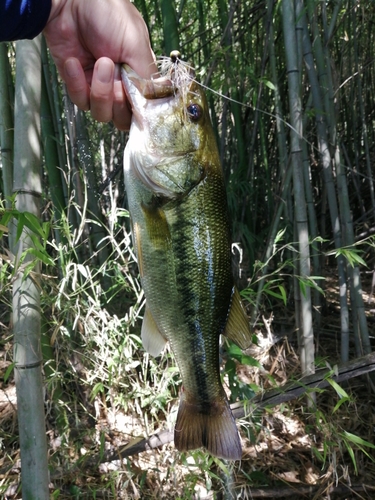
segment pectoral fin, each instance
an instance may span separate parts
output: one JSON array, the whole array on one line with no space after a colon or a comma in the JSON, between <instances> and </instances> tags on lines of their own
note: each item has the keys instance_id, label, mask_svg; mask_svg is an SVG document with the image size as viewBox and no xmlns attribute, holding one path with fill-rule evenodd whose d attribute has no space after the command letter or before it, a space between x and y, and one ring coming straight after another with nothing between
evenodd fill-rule
<instances>
[{"instance_id":1,"label":"pectoral fin","mask_svg":"<svg viewBox=\"0 0 375 500\"><path fill-rule=\"evenodd\" d=\"M245 349L249 347L252 341L252 334L250 330L249 322L237 288L235 287L233 291L230 310L224 332L224 335L238 345L241 349Z\"/></svg>"},{"instance_id":2,"label":"pectoral fin","mask_svg":"<svg viewBox=\"0 0 375 500\"><path fill-rule=\"evenodd\" d=\"M146 304L144 316L141 331L141 336L143 345L146 351L153 356L156 357L160 354L166 344L167 340L160 332L150 311Z\"/></svg>"}]
</instances>

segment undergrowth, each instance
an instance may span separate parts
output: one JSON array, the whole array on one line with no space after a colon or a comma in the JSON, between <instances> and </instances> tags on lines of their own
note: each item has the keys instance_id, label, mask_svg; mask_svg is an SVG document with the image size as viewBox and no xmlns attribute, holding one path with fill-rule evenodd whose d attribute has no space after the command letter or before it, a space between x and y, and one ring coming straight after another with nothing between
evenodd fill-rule
<instances>
[{"instance_id":1,"label":"undergrowth","mask_svg":"<svg viewBox=\"0 0 375 500\"><path fill-rule=\"evenodd\" d=\"M42 338L44 362L46 422L48 438L51 498L128 498L157 499L251 498L263 487L278 489L288 484L316 486L322 497L326 487L341 483L351 486L358 477L369 484L374 484L372 414L368 408L375 400L367 394L368 406L363 407L361 386L343 389L336 385L317 393L317 409L312 413L301 400L263 411L249 406L248 416L239 421L244 453L242 461L234 464L212 457L200 450L189 453L177 453L172 443L125 458L116 455L120 449L159 432L173 429L177 411L181 379L173 356L168 346L162 355L155 360L144 351L139 337L144 300L131 247L130 231L120 218L105 242L112 252L109 260L100 266L88 260L79 262L76 242L72 241L68 225L58 227L65 241L58 243L53 239L53 225L48 229L44 224L46 239L40 251L45 251L41 291L41 308L43 316ZM232 344L223 347L223 380L230 401L251 400L258 392L283 384L300 370L294 342L272 335L272 318L267 319L264 312L257 333L258 343L245 354ZM10 319L11 289L14 272L12 257L3 244L0 265L1 304L0 383L0 493L4 499L20 499L20 462L12 364L12 336ZM281 308L286 308L286 295L283 283L271 273L265 292Z\"/></svg>"}]
</instances>

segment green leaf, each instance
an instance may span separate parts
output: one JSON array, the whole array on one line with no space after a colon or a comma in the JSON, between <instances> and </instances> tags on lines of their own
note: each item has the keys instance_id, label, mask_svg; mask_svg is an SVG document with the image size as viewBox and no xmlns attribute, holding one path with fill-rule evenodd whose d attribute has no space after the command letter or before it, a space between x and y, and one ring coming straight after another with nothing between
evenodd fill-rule
<instances>
[{"instance_id":1,"label":"green leaf","mask_svg":"<svg viewBox=\"0 0 375 500\"><path fill-rule=\"evenodd\" d=\"M286 306L286 293L284 287L281 285L277 285L278 289L279 289L280 293L278 293L274 291L266 286L264 288L264 293L265 293L273 297L283 301L283 302Z\"/></svg>"},{"instance_id":2,"label":"green leaf","mask_svg":"<svg viewBox=\"0 0 375 500\"><path fill-rule=\"evenodd\" d=\"M16 242L18 242L20 238L24 228L25 221L24 214L20 213L19 213L17 226L16 237Z\"/></svg>"},{"instance_id":3,"label":"green leaf","mask_svg":"<svg viewBox=\"0 0 375 500\"><path fill-rule=\"evenodd\" d=\"M216 457L212 456L213 463L214 461L218 467L222 470L226 477L230 477L231 472L222 460Z\"/></svg>"},{"instance_id":4,"label":"green leaf","mask_svg":"<svg viewBox=\"0 0 375 500\"><path fill-rule=\"evenodd\" d=\"M354 466L355 472L356 476L358 472L357 465L355 457L353 450L349 444L345 439L344 442L344 443L352 460Z\"/></svg>"},{"instance_id":5,"label":"green leaf","mask_svg":"<svg viewBox=\"0 0 375 500\"><path fill-rule=\"evenodd\" d=\"M11 363L7 368L5 372L3 380L4 380L4 383L6 383L15 366L15 363Z\"/></svg>"},{"instance_id":6,"label":"green leaf","mask_svg":"<svg viewBox=\"0 0 375 500\"><path fill-rule=\"evenodd\" d=\"M341 399L342 397L347 398L348 400L350 399L348 395L344 389L332 379L328 378L327 377L327 382L333 387Z\"/></svg>"},{"instance_id":7,"label":"green leaf","mask_svg":"<svg viewBox=\"0 0 375 500\"><path fill-rule=\"evenodd\" d=\"M283 237L286 231L286 227L283 229L278 231L277 235L276 235L274 243L276 244L283 239Z\"/></svg>"},{"instance_id":8,"label":"green leaf","mask_svg":"<svg viewBox=\"0 0 375 500\"><path fill-rule=\"evenodd\" d=\"M92 390L90 397L90 400L93 401L98 393L103 392L104 390L104 386L102 382L97 382L99 383L96 383Z\"/></svg>"},{"instance_id":9,"label":"green leaf","mask_svg":"<svg viewBox=\"0 0 375 500\"><path fill-rule=\"evenodd\" d=\"M229 346L228 353L230 356L238 360L239 360L242 355L243 354L241 349L235 344L231 342Z\"/></svg>"},{"instance_id":10,"label":"green leaf","mask_svg":"<svg viewBox=\"0 0 375 500\"><path fill-rule=\"evenodd\" d=\"M361 265L367 267L368 267L366 262L360 257L359 253L360 251L356 249L350 248L342 248L337 250L334 257L338 257L339 255L343 255L347 260L349 264L353 267L356 265Z\"/></svg>"},{"instance_id":11,"label":"green leaf","mask_svg":"<svg viewBox=\"0 0 375 500\"><path fill-rule=\"evenodd\" d=\"M263 369L262 365L254 358L250 356L246 355L243 355L240 360L241 364L256 367L262 369Z\"/></svg>"},{"instance_id":12,"label":"green leaf","mask_svg":"<svg viewBox=\"0 0 375 500\"><path fill-rule=\"evenodd\" d=\"M342 397L337 403L332 411L332 414L336 412L343 403L350 401L350 398L348 397Z\"/></svg>"},{"instance_id":13,"label":"green leaf","mask_svg":"<svg viewBox=\"0 0 375 500\"><path fill-rule=\"evenodd\" d=\"M320 452L316 447L312 446L312 448L311 448L313 452L319 460L323 463L324 463L324 458L322 454Z\"/></svg>"},{"instance_id":14,"label":"green leaf","mask_svg":"<svg viewBox=\"0 0 375 500\"><path fill-rule=\"evenodd\" d=\"M231 342L229 346L228 351L229 356L235 359L242 364L257 367L261 369L263 369L262 365L255 359L252 357L245 354L243 354L242 350L235 344Z\"/></svg>"},{"instance_id":15,"label":"green leaf","mask_svg":"<svg viewBox=\"0 0 375 500\"><path fill-rule=\"evenodd\" d=\"M271 81L267 80L263 80L263 83L269 88L274 91L276 90L276 87L275 86Z\"/></svg>"},{"instance_id":16,"label":"green leaf","mask_svg":"<svg viewBox=\"0 0 375 500\"><path fill-rule=\"evenodd\" d=\"M363 446L368 447L372 449L375 449L375 445L365 440L360 437L350 433L346 431L344 431L344 435L348 440L357 445L362 447Z\"/></svg>"},{"instance_id":17,"label":"green leaf","mask_svg":"<svg viewBox=\"0 0 375 500\"><path fill-rule=\"evenodd\" d=\"M288 304L287 303L287 297L285 287L281 285L278 285L279 291L280 289L280 294L281 294L284 305Z\"/></svg>"},{"instance_id":18,"label":"green leaf","mask_svg":"<svg viewBox=\"0 0 375 500\"><path fill-rule=\"evenodd\" d=\"M44 251L39 250L36 248L30 248L27 250L27 254L30 254L35 256L35 257L46 265L50 265L53 266L54 262L52 258ZM34 262L33 267L35 264Z\"/></svg>"},{"instance_id":19,"label":"green leaf","mask_svg":"<svg viewBox=\"0 0 375 500\"><path fill-rule=\"evenodd\" d=\"M32 231L37 235L43 239L45 239L46 236L44 230L43 232L43 227L39 218L33 214L29 212L26 211L22 213L25 221L25 225Z\"/></svg>"}]
</instances>

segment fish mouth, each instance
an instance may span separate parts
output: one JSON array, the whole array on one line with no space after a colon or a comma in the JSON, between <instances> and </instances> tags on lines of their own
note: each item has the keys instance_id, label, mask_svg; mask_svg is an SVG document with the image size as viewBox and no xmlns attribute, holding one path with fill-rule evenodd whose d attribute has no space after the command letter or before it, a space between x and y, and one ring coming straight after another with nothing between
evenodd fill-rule
<instances>
[{"instance_id":1,"label":"fish mouth","mask_svg":"<svg viewBox=\"0 0 375 500\"><path fill-rule=\"evenodd\" d=\"M144 109L147 102L156 102L160 103L164 100L167 102L175 96L176 88L170 78L157 76L156 78L145 79L139 76L131 67L124 63L121 67L121 75L123 84L129 104L130 104L133 116L141 129L144 125Z\"/></svg>"},{"instance_id":2,"label":"fish mouth","mask_svg":"<svg viewBox=\"0 0 375 500\"><path fill-rule=\"evenodd\" d=\"M124 63L121 68L122 81L130 101L132 101L132 95L135 93L131 91L131 87L134 86L142 97L148 100L159 99L169 97L175 95L175 87L173 83L169 78L162 76L158 76L155 78L145 79L139 76L131 67Z\"/></svg>"},{"instance_id":3,"label":"fish mouth","mask_svg":"<svg viewBox=\"0 0 375 500\"><path fill-rule=\"evenodd\" d=\"M129 79L145 99L158 99L172 96L175 92L175 88L173 83L168 77L158 76L156 78L146 79L140 77L131 67L126 64L123 64L121 70L123 82L127 90L128 84Z\"/></svg>"}]
</instances>

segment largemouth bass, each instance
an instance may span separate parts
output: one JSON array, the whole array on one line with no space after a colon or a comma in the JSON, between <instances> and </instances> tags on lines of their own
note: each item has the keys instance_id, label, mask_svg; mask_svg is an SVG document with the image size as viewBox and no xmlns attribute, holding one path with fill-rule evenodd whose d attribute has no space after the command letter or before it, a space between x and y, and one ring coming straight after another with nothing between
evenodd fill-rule
<instances>
[{"instance_id":1,"label":"largemouth bass","mask_svg":"<svg viewBox=\"0 0 375 500\"><path fill-rule=\"evenodd\" d=\"M219 355L219 338L222 333L245 349L251 342L251 334L239 294L234 286L231 268L230 235L225 186L215 138L212 128L206 99L201 86L196 82L194 71L173 52L171 58L165 59L160 79L142 80L128 65L123 65L122 72L123 83L133 112L130 132L124 155L125 182L134 242L146 305L141 334L145 349L156 357L169 340L180 370L183 384L174 435L175 446L182 451L204 447L212 454L223 458L236 460L241 458L241 441L220 378Z\"/></svg>"}]
</instances>

